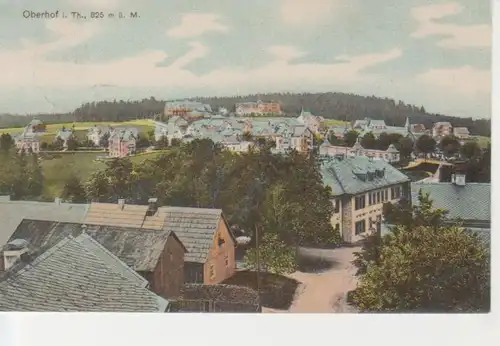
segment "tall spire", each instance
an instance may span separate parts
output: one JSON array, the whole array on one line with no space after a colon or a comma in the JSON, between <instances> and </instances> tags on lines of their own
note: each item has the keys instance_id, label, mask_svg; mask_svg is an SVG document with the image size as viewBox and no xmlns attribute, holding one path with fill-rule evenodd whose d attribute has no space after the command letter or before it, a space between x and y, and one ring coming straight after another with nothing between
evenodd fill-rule
<instances>
[{"instance_id":1,"label":"tall spire","mask_svg":"<svg viewBox=\"0 0 500 346\"><path fill-rule=\"evenodd\" d=\"M411 132L411 127L409 117L407 117L406 120L405 127L407 131L407 132Z\"/></svg>"}]
</instances>

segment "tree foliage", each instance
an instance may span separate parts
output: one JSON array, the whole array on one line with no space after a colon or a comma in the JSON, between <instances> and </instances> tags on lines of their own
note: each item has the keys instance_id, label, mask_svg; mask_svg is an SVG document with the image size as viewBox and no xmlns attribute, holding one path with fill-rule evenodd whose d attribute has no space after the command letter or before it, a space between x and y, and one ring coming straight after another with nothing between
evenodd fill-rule
<instances>
[{"instance_id":1,"label":"tree foliage","mask_svg":"<svg viewBox=\"0 0 500 346\"><path fill-rule=\"evenodd\" d=\"M481 154L481 150L477 142L475 141L466 141L460 148L460 152L461 156L469 160L479 156Z\"/></svg>"},{"instance_id":2,"label":"tree foliage","mask_svg":"<svg viewBox=\"0 0 500 346\"><path fill-rule=\"evenodd\" d=\"M297 266L297 253L295 248L289 246L283 241L279 237L278 233L267 233L262 237L259 249L260 262L261 266L260 269L264 271L276 274L288 274L294 272ZM257 270L257 248L253 248L246 252L244 259L244 264L247 269Z\"/></svg>"},{"instance_id":3,"label":"tree foliage","mask_svg":"<svg viewBox=\"0 0 500 346\"><path fill-rule=\"evenodd\" d=\"M359 135L359 133L358 132L354 130L349 130L344 136L344 142L346 146L351 147L355 144Z\"/></svg>"},{"instance_id":4,"label":"tree foliage","mask_svg":"<svg viewBox=\"0 0 500 346\"><path fill-rule=\"evenodd\" d=\"M14 143L13 139L10 134L6 133L2 133L0 136L0 150L4 151L8 151L13 147Z\"/></svg>"},{"instance_id":5,"label":"tree foliage","mask_svg":"<svg viewBox=\"0 0 500 346\"><path fill-rule=\"evenodd\" d=\"M424 134L418 138L415 144L416 147L420 152L425 154L429 154L435 151L436 147L436 141L430 136L426 134Z\"/></svg>"},{"instance_id":6,"label":"tree foliage","mask_svg":"<svg viewBox=\"0 0 500 346\"><path fill-rule=\"evenodd\" d=\"M87 199L86 197L86 193L85 189L78 176L74 175L70 175L67 179L64 186L60 197L64 200L69 202L76 203L85 203Z\"/></svg>"},{"instance_id":7,"label":"tree foliage","mask_svg":"<svg viewBox=\"0 0 500 346\"><path fill-rule=\"evenodd\" d=\"M378 141L373 134L374 133L368 132L361 138L361 144L363 148L368 149L378 149Z\"/></svg>"},{"instance_id":8,"label":"tree foliage","mask_svg":"<svg viewBox=\"0 0 500 346\"><path fill-rule=\"evenodd\" d=\"M359 285L350 297L352 301L361 311L426 312L484 311L489 309L490 284L489 251L478 235L463 228L445 221L447 211L433 208L430 196L420 193L418 206L412 206L404 201L397 206L384 208L385 218L394 225L390 233L382 236L370 236L360 253L356 253L354 264L358 267Z\"/></svg>"},{"instance_id":9,"label":"tree foliage","mask_svg":"<svg viewBox=\"0 0 500 346\"><path fill-rule=\"evenodd\" d=\"M38 199L42 192L44 179L37 155L32 153L25 153L17 154L15 150L11 149L10 151L4 151L0 152L0 195L9 195L13 199L17 200L22 199Z\"/></svg>"},{"instance_id":10,"label":"tree foliage","mask_svg":"<svg viewBox=\"0 0 500 346\"><path fill-rule=\"evenodd\" d=\"M330 191L324 187L318 165L315 159L295 152L285 155L276 155L267 150L251 150L247 153L232 153L207 139L182 144L178 147L172 147L166 152L157 157L143 161L140 165L132 164L128 159L118 159L108 162L106 169L93 173L86 186L88 198L97 201L114 201L118 198L124 198L133 203L146 203L150 197L155 196L161 205L170 205L191 207L220 208L224 211L230 225L237 225L248 232L249 236L255 240L253 233L255 227L260 227L263 238L268 234L275 234L279 240L291 247L308 244L340 244L340 236L338 231L333 230L330 221L332 206L330 199Z\"/></svg>"},{"instance_id":11,"label":"tree foliage","mask_svg":"<svg viewBox=\"0 0 500 346\"><path fill-rule=\"evenodd\" d=\"M457 137L453 136L444 136L439 143L439 147L443 152L445 156L450 157L454 155L459 152L461 144L460 143Z\"/></svg>"}]
</instances>

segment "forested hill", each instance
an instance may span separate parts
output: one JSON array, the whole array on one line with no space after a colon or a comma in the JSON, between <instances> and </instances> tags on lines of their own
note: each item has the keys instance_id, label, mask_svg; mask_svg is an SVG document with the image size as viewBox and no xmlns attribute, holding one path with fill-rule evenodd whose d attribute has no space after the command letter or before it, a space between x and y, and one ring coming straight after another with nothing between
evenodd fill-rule
<instances>
[{"instance_id":1,"label":"forested hill","mask_svg":"<svg viewBox=\"0 0 500 346\"><path fill-rule=\"evenodd\" d=\"M440 121L450 121L454 127L463 126L468 127L472 134L490 136L491 132L491 121L483 119L477 120L427 113L424 106L410 105L400 101L372 96L368 97L353 94L337 93L272 93L245 96L223 97L201 97L192 99L210 104L213 109L224 107L233 112L235 103L260 100L265 101L276 101L281 103L287 116L297 116L302 108L324 118L351 121L368 117L375 119L384 119L388 125L403 126L407 117L411 118L411 123L422 123L429 129L433 123ZM51 123L75 121L119 121L140 118L150 118L163 113L165 101L160 101L152 97L138 101L103 101L84 104L71 113L61 114L42 114L35 116L46 123ZM1 115L0 120L0 127L22 126L28 123L34 116Z\"/></svg>"}]
</instances>

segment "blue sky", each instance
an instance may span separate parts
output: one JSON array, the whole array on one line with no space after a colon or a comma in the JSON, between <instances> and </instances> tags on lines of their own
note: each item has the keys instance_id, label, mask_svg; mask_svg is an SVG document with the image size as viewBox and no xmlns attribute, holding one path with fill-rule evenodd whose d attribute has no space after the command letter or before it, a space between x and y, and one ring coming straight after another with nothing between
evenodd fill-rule
<instances>
[{"instance_id":1,"label":"blue sky","mask_svg":"<svg viewBox=\"0 0 500 346\"><path fill-rule=\"evenodd\" d=\"M71 110L83 102L110 99L138 99L151 96L162 99L198 96L217 96L278 91L339 91L393 98L425 107L428 111L477 118L490 117L491 67L491 18L489 1L481 0L432 1L424 0L233 0L149 0L140 4L131 0L48 0L37 2L25 0L0 0L0 65L4 67L0 84L0 112L24 113L29 112L55 112ZM78 11L89 16L90 11L139 13L140 19L24 19L24 10L33 11L65 12Z\"/></svg>"}]
</instances>

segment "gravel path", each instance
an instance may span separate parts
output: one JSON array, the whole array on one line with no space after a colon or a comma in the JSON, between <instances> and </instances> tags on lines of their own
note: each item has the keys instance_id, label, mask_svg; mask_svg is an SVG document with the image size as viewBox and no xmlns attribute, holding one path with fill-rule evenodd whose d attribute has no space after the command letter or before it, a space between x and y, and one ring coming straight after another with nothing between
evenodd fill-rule
<instances>
[{"instance_id":1,"label":"gravel path","mask_svg":"<svg viewBox=\"0 0 500 346\"><path fill-rule=\"evenodd\" d=\"M302 254L326 261L331 262L333 267L317 273L311 272L309 273L297 271L289 276L303 283L297 290L294 301L288 311L282 311L267 309L263 312L319 313L343 313L356 312L353 308L347 305L345 299L346 293L356 287L355 268L350 262L354 259L353 253L359 251L360 247L351 247L330 250L318 249L302 249Z\"/></svg>"}]
</instances>

